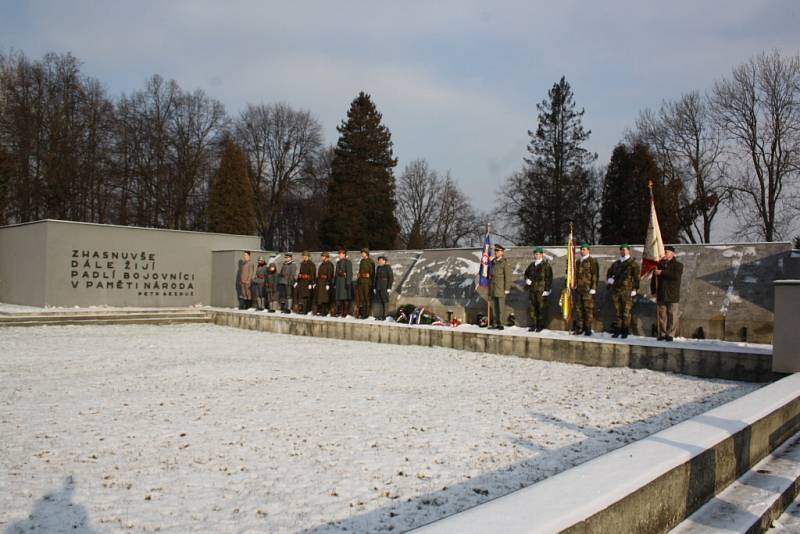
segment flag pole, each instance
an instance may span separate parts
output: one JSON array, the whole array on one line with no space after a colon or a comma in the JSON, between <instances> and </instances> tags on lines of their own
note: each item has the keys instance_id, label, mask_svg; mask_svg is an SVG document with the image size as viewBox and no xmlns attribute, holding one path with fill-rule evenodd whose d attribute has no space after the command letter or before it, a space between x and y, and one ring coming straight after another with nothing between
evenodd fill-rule
<instances>
[{"instance_id":1,"label":"flag pole","mask_svg":"<svg viewBox=\"0 0 800 534\"><path fill-rule=\"evenodd\" d=\"M651 200L651 205L654 206L654 198L653 183L652 179L648 179L648 186L650 194ZM655 283L656 301L658 297L659 278L656 273L653 273L653 277L655 280L654 285ZM662 261L659 257L658 262ZM656 271L657 269L659 267L656 267Z\"/></svg>"},{"instance_id":2,"label":"flag pole","mask_svg":"<svg viewBox=\"0 0 800 534\"><path fill-rule=\"evenodd\" d=\"M491 316L491 279L487 288L487 328L492 325ZM487 235L489 235L491 226L489 222L487 222ZM491 251L488 252L491 254Z\"/></svg>"}]
</instances>

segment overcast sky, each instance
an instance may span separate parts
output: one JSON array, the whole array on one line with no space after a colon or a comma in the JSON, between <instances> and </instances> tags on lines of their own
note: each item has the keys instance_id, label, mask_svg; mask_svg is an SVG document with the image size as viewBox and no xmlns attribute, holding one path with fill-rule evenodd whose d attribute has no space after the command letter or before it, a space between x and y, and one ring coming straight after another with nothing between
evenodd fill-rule
<instances>
[{"instance_id":1,"label":"overcast sky","mask_svg":"<svg viewBox=\"0 0 800 534\"><path fill-rule=\"evenodd\" d=\"M358 91L370 92L392 133L400 169L414 158L425 158L437 170L451 170L480 210L489 210L501 180L519 167L526 152L527 131L536 125L536 105L563 74L572 85L578 105L586 109L584 125L593 132L588 145L603 163L640 110L694 89L705 90L737 64L764 50L777 48L788 54L800 51L800 0L586 1L401 1L272 2L264 1L44 1L0 0L0 50L18 49L34 59L49 51L70 52L84 62L83 72L101 80L113 95L136 90L154 72L176 80L185 89L200 88L224 103L230 116L236 116L246 103L284 102L313 111L323 123L327 143L335 144L337 127Z\"/></svg>"}]
</instances>

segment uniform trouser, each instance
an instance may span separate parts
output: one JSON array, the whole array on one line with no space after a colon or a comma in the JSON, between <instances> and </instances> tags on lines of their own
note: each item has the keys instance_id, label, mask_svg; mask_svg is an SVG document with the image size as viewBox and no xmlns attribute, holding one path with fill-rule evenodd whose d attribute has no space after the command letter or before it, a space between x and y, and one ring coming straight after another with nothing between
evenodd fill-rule
<instances>
[{"instance_id":1,"label":"uniform trouser","mask_svg":"<svg viewBox=\"0 0 800 534\"><path fill-rule=\"evenodd\" d=\"M531 326L535 326L542 329L547 323L547 298L542 295L542 290L531 289L529 293L529 313L531 322Z\"/></svg>"},{"instance_id":2,"label":"uniform trouser","mask_svg":"<svg viewBox=\"0 0 800 534\"><path fill-rule=\"evenodd\" d=\"M253 294L255 297L257 310L258 308L260 310L265 308L265 299L266 293L264 285L259 285L253 284Z\"/></svg>"},{"instance_id":3,"label":"uniform trouser","mask_svg":"<svg viewBox=\"0 0 800 534\"><path fill-rule=\"evenodd\" d=\"M377 320L381 320L385 319L386 315L386 308L387 302L385 302L380 298L375 299L375 310L376 310L374 315Z\"/></svg>"},{"instance_id":4,"label":"uniform trouser","mask_svg":"<svg viewBox=\"0 0 800 534\"><path fill-rule=\"evenodd\" d=\"M241 298L246 301L248 300L252 300L251 282L241 282L240 284L241 294Z\"/></svg>"},{"instance_id":5,"label":"uniform trouser","mask_svg":"<svg viewBox=\"0 0 800 534\"><path fill-rule=\"evenodd\" d=\"M630 290L622 290L618 291L612 291L612 301L616 315L616 325L621 330L626 330L630 328L631 320L631 316L633 305L633 299L630 294Z\"/></svg>"},{"instance_id":6,"label":"uniform trouser","mask_svg":"<svg viewBox=\"0 0 800 534\"><path fill-rule=\"evenodd\" d=\"M292 299L292 295L291 286L284 284L278 284L278 298L279 304L281 309L290 309Z\"/></svg>"},{"instance_id":7,"label":"uniform trouser","mask_svg":"<svg viewBox=\"0 0 800 534\"><path fill-rule=\"evenodd\" d=\"M506 299L504 295L503 297L492 297L492 311L493 315L492 320L492 324L496 326L502 326L502 321L505 314L505 303Z\"/></svg>"},{"instance_id":8,"label":"uniform trouser","mask_svg":"<svg viewBox=\"0 0 800 534\"><path fill-rule=\"evenodd\" d=\"M350 313L350 306L351 300L342 300L336 299L336 312L339 317L344 317Z\"/></svg>"},{"instance_id":9,"label":"uniform trouser","mask_svg":"<svg viewBox=\"0 0 800 534\"><path fill-rule=\"evenodd\" d=\"M359 316L363 313L363 317L367 317L370 315L371 307L371 288L369 284L359 283L356 288L357 294L357 299L359 307Z\"/></svg>"},{"instance_id":10,"label":"uniform trouser","mask_svg":"<svg viewBox=\"0 0 800 534\"><path fill-rule=\"evenodd\" d=\"M271 310L273 309L273 305L278 299L277 293L276 293L275 289L265 289L265 304L267 308Z\"/></svg>"},{"instance_id":11,"label":"uniform trouser","mask_svg":"<svg viewBox=\"0 0 800 534\"><path fill-rule=\"evenodd\" d=\"M583 330L591 330L592 328L594 317L594 296L590 294L588 290L576 290L575 295L575 307L577 326Z\"/></svg>"},{"instance_id":12,"label":"uniform trouser","mask_svg":"<svg viewBox=\"0 0 800 534\"><path fill-rule=\"evenodd\" d=\"M657 303L658 332L659 336L664 336L675 337L678 331L679 319L679 303Z\"/></svg>"},{"instance_id":13,"label":"uniform trouser","mask_svg":"<svg viewBox=\"0 0 800 534\"><path fill-rule=\"evenodd\" d=\"M328 315L328 314L330 310L330 304L329 300L324 302L318 302L316 305L316 312L322 315Z\"/></svg>"}]
</instances>

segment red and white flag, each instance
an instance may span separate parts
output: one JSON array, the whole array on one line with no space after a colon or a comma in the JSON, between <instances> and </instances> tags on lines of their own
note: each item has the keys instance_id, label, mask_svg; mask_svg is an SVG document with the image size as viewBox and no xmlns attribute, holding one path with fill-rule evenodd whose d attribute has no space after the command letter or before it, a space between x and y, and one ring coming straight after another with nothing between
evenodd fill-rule
<instances>
[{"instance_id":1,"label":"red and white flag","mask_svg":"<svg viewBox=\"0 0 800 534\"><path fill-rule=\"evenodd\" d=\"M656 268L659 260L664 256L665 252L657 216L654 199L652 192L652 184L651 187L651 210L648 228L644 246L641 271L640 277L643 278Z\"/></svg>"}]
</instances>

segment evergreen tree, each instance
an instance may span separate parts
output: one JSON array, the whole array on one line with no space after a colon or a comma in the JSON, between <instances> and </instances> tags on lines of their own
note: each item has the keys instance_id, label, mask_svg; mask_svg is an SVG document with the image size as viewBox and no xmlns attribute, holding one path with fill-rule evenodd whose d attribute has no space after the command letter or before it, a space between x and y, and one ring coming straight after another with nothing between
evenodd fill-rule
<instances>
[{"instance_id":1,"label":"evergreen tree","mask_svg":"<svg viewBox=\"0 0 800 534\"><path fill-rule=\"evenodd\" d=\"M215 232L232 234L253 235L256 229L255 210L253 200L253 194L248 175L246 158L241 148L229 138L223 141L223 149L218 170L213 179L209 199L208 215L210 231Z\"/></svg>"},{"instance_id":2,"label":"evergreen tree","mask_svg":"<svg viewBox=\"0 0 800 534\"><path fill-rule=\"evenodd\" d=\"M381 122L382 117L368 94L361 92L352 102L346 119L337 129L340 134L331 166L331 177L328 189L328 199L320 231L321 241L330 248L342 245L351 248L365 246L378 249L395 247L399 231L399 226L395 216L396 203L395 192L395 180L392 170L398 162L393 156L391 133Z\"/></svg>"},{"instance_id":3,"label":"evergreen tree","mask_svg":"<svg viewBox=\"0 0 800 534\"><path fill-rule=\"evenodd\" d=\"M573 222L576 236L590 235L594 223L591 206L594 190L590 166L598 156L582 147L592 132L583 129L582 120L584 110L577 111L571 88L563 76L548 92L548 98L537 105L538 115L538 126L535 132L528 132L531 139L527 149L532 156L525 159L526 164L524 186L519 193L524 199L519 208L517 218L522 224L520 236L523 241L530 243L554 245L563 243L569 231L569 223Z\"/></svg>"},{"instance_id":4,"label":"evergreen tree","mask_svg":"<svg viewBox=\"0 0 800 534\"><path fill-rule=\"evenodd\" d=\"M630 147L622 143L615 147L607 170L604 182L601 212L601 242L605 244L619 244L624 242L640 244L645 241L650 215L650 194L648 182L652 181L662 237L665 243L674 243L679 240L680 222L678 215L678 201L682 186L676 188L674 183L665 182L652 153L647 145L638 143Z\"/></svg>"}]
</instances>

